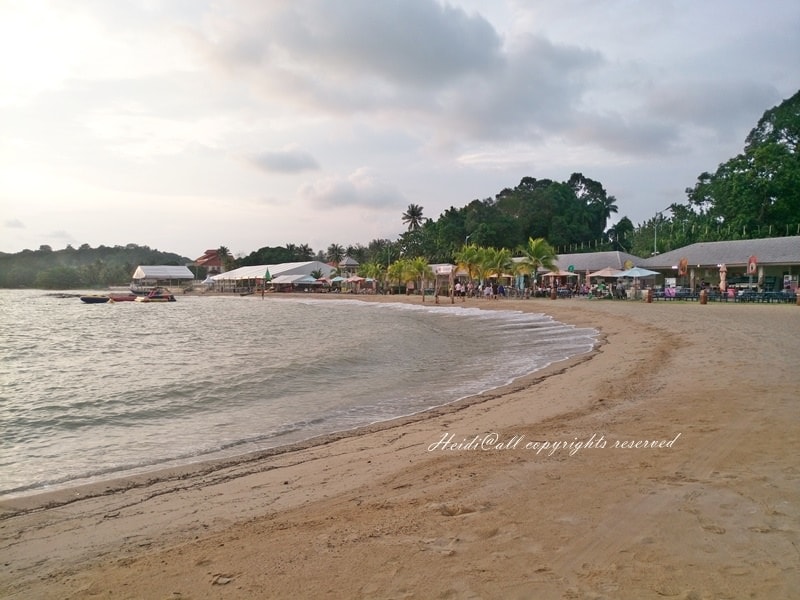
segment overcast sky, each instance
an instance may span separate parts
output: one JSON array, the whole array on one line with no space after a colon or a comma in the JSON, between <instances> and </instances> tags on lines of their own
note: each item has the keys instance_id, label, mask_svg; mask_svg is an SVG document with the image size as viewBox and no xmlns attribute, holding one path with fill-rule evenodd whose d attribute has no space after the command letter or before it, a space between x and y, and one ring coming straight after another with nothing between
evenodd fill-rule
<instances>
[{"instance_id":1,"label":"overcast sky","mask_svg":"<svg viewBox=\"0 0 800 600\"><path fill-rule=\"evenodd\" d=\"M25 248L140 244L194 258L223 244L236 255L286 243L309 244L316 252L332 243L365 245L375 238L395 239L405 229L400 217L410 202L423 206L425 217L436 218L446 209L489 197L527 177L565 181L574 171L601 182L624 214L637 225L674 202L683 202L698 176L741 152L745 137L763 113L800 89L800 3L795 0L492 0L270 0L0 0L0 251L17 252Z\"/></svg>"}]
</instances>

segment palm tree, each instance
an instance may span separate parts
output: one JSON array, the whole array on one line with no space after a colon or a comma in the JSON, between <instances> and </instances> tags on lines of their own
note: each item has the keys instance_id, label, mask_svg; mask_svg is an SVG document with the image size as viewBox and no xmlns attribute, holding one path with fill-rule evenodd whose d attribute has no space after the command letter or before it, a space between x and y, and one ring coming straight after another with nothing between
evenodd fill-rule
<instances>
[{"instance_id":1,"label":"palm tree","mask_svg":"<svg viewBox=\"0 0 800 600\"><path fill-rule=\"evenodd\" d=\"M595 199L589 206L589 209L593 214L600 231L604 230L607 223L612 213L618 213L618 208L616 204L616 198L613 196L608 196Z\"/></svg>"},{"instance_id":2,"label":"palm tree","mask_svg":"<svg viewBox=\"0 0 800 600\"><path fill-rule=\"evenodd\" d=\"M234 260L230 253L229 249L226 246L222 245L217 249L217 257L219 258L222 271L229 271L234 265Z\"/></svg>"},{"instance_id":3,"label":"palm tree","mask_svg":"<svg viewBox=\"0 0 800 600\"><path fill-rule=\"evenodd\" d=\"M308 244L301 244L298 249L301 255L304 260L311 260L315 254Z\"/></svg>"},{"instance_id":4,"label":"palm tree","mask_svg":"<svg viewBox=\"0 0 800 600\"><path fill-rule=\"evenodd\" d=\"M429 279L433 279L435 276L427 261L424 257L417 257L408 262L408 275L411 279L417 282L422 296L423 303L425 299L424 281Z\"/></svg>"},{"instance_id":5,"label":"palm tree","mask_svg":"<svg viewBox=\"0 0 800 600\"><path fill-rule=\"evenodd\" d=\"M390 280L396 280L398 283L398 294L399 290L400 284L404 282L407 270L407 260L403 259L400 259L390 264L387 268L387 278Z\"/></svg>"},{"instance_id":6,"label":"palm tree","mask_svg":"<svg viewBox=\"0 0 800 600\"><path fill-rule=\"evenodd\" d=\"M484 249L483 266L487 273L494 274L498 281L513 270L513 263L510 250L504 248L498 249L492 247Z\"/></svg>"},{"instance_id":7,"label":"palm tree","mask_svg":"<svg viewBox=\"0 0 800 600\"><path fill-rule=\"evenodd\" d=\"M382 264L375 262L368 262L360 265L358 271L360 276L374 280L373 281L373 290L377 292L377 281L381 279L384 273L385 268Z\"/></svg>"},{"instance_id":8,"label":"palm tree","mask_svg":"<svg viewBox=\"0 0 800 600\"><path fill-rule=\"evenodd\" d=\"M420 227L423 221L423 207L412 203L408 207L406 212L402 216L402 222L408 225L408 231L416 230Z\"/></svg>"},{"instance_id":9,"label":"palm tree","mask_svg":"<svg viewBox=\"0 0 800 600\"><path fill-rule=\"evenodd\" d=\"M523 257L518 266L521 271L531 275L533 285L537 282L537 270L541 267L552 271L557 269L556 260L558 258L552 246L543 238L529 238L527 244L519 249Z\"/></svg>"},{"instance_id":10,"label":"palm tree","mask_svg":"<svg viewBox=\"0 0 800 600\"><path fill-rule=\"evenodd\" d=\"M329 246L327 250L326 257L329 262L334 263L337 268L343 259L345 255L344 249L341 245L333 243Z\"/></svg>"},{"instance_id":11,"label":"palm tree","mask_svg":"<svg viewBox=\"0 0 800 600\"><path fill-rule=\"evenodd\" d=\"M478 266L480 262L480 252L478 246L473 244L463 246L461 250L457 252L454 257L457 269L466 271L470 280L473 281L478 277Z\"/></svg>"}]
</instances>

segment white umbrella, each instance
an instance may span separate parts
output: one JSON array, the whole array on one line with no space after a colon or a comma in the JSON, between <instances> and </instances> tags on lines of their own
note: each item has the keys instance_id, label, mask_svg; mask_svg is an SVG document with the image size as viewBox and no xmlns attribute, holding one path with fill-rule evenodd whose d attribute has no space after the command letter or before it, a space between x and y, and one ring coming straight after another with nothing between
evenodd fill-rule
<instances>
[{"instance_id":1,"label":"white umbrella","mask_svg":"<svg viewBox=\"0 0 800 600\"><path fill-rule=\"evenodd\" d=\"M622 277L627 277L638 278L649 277L657 275L660 273L639 267L635 267L622 272L617 276Z\"/></svg>"}]
</instances>

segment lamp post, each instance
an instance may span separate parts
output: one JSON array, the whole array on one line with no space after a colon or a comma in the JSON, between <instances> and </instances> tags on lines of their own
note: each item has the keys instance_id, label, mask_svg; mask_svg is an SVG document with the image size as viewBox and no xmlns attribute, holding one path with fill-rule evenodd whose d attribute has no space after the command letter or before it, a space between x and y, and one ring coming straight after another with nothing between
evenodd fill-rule
<instances>
[{"instance_id":1,"label":"lamp post","mask_svg":"<svg viewBox=\"0 0 800 600\"><path fill-rule=\"evenodd\" d=\"M653 257L659 254L657 247L657 236L658 218L660 215L663 219L663 213L672 209L668 207L656 212L654 218L654 249L652 255Z\"/></svg>"}]
</instances>

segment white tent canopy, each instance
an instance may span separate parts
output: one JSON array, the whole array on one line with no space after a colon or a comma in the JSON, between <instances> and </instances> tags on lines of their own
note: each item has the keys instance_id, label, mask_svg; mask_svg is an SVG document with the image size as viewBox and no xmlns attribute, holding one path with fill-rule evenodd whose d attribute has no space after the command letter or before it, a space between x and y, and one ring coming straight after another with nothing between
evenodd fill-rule
<instances>
[{"instance_id":1,"label":"white tent canopy","mask_svg":"<svg viewBox=\"0 0 800 600\"><path fill-rule=\"evenodd\" d=\"M273 284L303 284L322 285L315 278L309 275L296 274L294 275L281 275L273 278L271 282Z\"/></svg>"},{"instance_id":2,"label":"white tent canopy","mask_svg":"<svg viewBox=\"0 0 800 600\"><path fill-rule=\"evenodd\" d=\"M273 282L279 277L287 275L297 275L302 276L309 275L315 271L320 271L324 277L329 277L333 269L328 265L319 261L309 261L305 262L297 262L265 265L247 266L238 268L227 272L212 276L211 279L217 282L263 279L268 269Z\"/></svg>"},{"instance_id":3,"label":"white tent canopy","mask_svg":"<svg viewBox=\"0 0 800 600\"><path fill-rule=\"evenodd\" d=\"M133 275L133 280L152 280L156 281L171 280L194 280L194 274L185 266L149 266L138 266Z\"/></svg>"}]
</instances>

